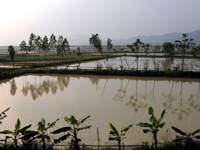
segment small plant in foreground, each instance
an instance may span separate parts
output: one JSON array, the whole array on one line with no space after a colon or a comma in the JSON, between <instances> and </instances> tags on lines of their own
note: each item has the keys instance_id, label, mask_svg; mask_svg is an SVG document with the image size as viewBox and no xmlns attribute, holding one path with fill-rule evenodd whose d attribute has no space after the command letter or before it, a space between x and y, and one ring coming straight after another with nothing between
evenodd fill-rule
<instances>
[{"instance_id":1,"label":"small plant in foreground","mask_svg":"<svg viewBox=\"0 0 200 150\"><path fill-rule=\"evenodd\" d=\"M0 134L10 134L13 136L6 136L6 139L10 139L9 138L13 139L14 144L17 150L18 145L18 141L22 136L26 134L27 129L31 127L31 125L26 126L20 129L21 125L21 123L19 119L18 119L15 125L15 127L14 131L6 130L0 132Z\"/></svg>"},{"instance_id":2,"label":"small plant in foreground","mask_svg":"<svg viewBox=\"0 0 200 150\"><path fill-rule=\"evenodd\" d=\"M36 140L35 139L39 141L39 142L37 143L42 142L43 146L43 150L47 149L46 148L46 142L50 142L51 138L50 137L47 133L47 130L53 127L59 119L58 119L51 123L48 123L47 126L44 118L42 118L40 122L39 121L37 125L38 127L37 131L28 131L30 132L26 135L22 137L22 139L28 141L30 143L34 141L32 140Z\"/></svg>"},{"instance_id":3,"label":"small plant in foreground","mask_svg":"<svg viewBox=\"0 0 200 150\"><path fill-rule=\"evenodd\" d=\"M82 130L90 128L92 126L88 126L80 127L80 125L86 121L90 116L85 117L84 119L78 120L72 115L69 117L65 117L65 121L71 125L73 127L66 126L68 127L63 127L52 132L52 134L58 134L63 132L67 132L67 133L58 139L54 140L55 143L58 143L65 140L69 137L71 137L71 147L70 149L76 150L80 150L79 143L82 140L77 137L79 131Z\"/></svg>"},{"instance_id":4,"label":"small plant in foreground","mask_svg":"<svg viewBox=\"0 0 200 150\"><path fill-rule=\"evenodd\" d=\"M130 126L124 127L120 130L120 133L118 132L114 126L110 123L109 122L109 126L111 131L110 130L109 140L113 140L118 142L119 150L121 150L121 141L126 138L124 137L125 135L125 131L126 133L129 129L130 128L132 127L132 124L128 125Z\"/></svg>"},{"instance_id":5,"label":"small plant in foreground","mask_svg":"<svg viewBox=\"0 0 200 150\"><path fill-rule=\"evenodd\" d=\"M166 110L164 109L161 114L160 118L158 120L154 115L154 111L152 107L149 107L148 112L149 115L151 115L150 119L149 119L151 123L150 124L148 123L141 123L141 122L137 124L137 125L141 127L146 127L151 129L143 129L144 134L145 133L152 132L154 137L155 145L156 150L157 148L157 133L159 130L159 128L162 128L165 124L165 122L161 123L162 120L166 112Z\"/></svg>"},{"instance_id":6,"label":"small plant in foreground","mask_svg":"<svg viewBox=\"0 0 200 150\"><path fill-rule=\"evenodd\" d=\"M56 122L60 119L58 119L55 121L51 123L48 123L46 127L46 124L44 119L43 117L39 123L38 121L38 129L37 129L39 132L37 138L40 139L41 139L41 141L43 144L43 149L46 149L46 140L49 141L50 141L50 138L48 134L46 133L48 129L53 127L54 125L55 127Z\"/></svg>"},{"instance_id":7,"label":"small plant in foreground","mask_svg":"<svg viewBox=\"0 0 200 150\"><path fill-rule=\"evenodd\" d=\"M2 122L1 119L2 120L7 117L6 113L10 108L10 107L6 109L0 113L0 119L0 124L2 124Z\"/></svg>"},{"instance_id":8,"label":"small plant in foreground","mask_svg":"<svg viewBox=\"0 0 200 150\"><path fill-rule=\"evenodd\" d=\"M192 139L200 139L200 135L194 135L200 132L200 129L198 129L192 132L188 133L184 132L181 130L173 126L172 125L172 129L176 132L182 136L176 136L176 140L175 138L174 142L185 142L185 147L190 147L190 143L194 140Z\"/></svg>"}]
</instances>

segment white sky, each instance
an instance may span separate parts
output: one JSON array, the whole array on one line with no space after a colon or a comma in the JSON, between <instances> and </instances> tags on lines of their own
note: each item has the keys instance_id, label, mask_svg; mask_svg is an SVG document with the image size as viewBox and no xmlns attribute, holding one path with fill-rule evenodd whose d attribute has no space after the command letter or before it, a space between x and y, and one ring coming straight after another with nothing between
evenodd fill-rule
<instances>
[{"instance_id":1,"label":"white sky","mask_svg":"<svg viewBox=\"0 0 200 150\"><path fill-rule=\"evenodd\" d=\"M22 40L28 41L30 33L33 33L42 37L45 35L50 36L53 32L56 37L62 35L68 38L70 43L70 37L80 35L89 37L93 34L98 33L101 39L105 39L109 38L114 39L124 39L140 35L161 35L166 33L179 32L185 33L200 29L200 0L0 0L0 45L19 45Z\"/></svg>"}]
</instances>

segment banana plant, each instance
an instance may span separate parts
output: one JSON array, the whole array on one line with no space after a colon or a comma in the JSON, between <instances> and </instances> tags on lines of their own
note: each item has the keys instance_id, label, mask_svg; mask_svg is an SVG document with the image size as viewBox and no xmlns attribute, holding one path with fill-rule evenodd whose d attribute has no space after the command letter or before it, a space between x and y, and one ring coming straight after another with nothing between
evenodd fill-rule
<instances>
[{"instance_id":1,"label":"banana plant","mask_svg":"<svg viewBox=\"0 0 200 150\"><path fill-rule=\"evenodd\" d=\"M43 150L47 149L46 148L46 142L50 142L51 138L50 137L47 133L47 130L53 127L59 119L58 119L51 123L48 123L46 126L46 122L44 118L42 118L40 122L39 121L37 125L38 127L37 131L28 131L28 135L27 133L26 135L22 137L22 139L29 142L30 143L34 141L34 140L38 140L38 144L39 143L41 142L43 145Z\"/></svg>"},{"instance_id":2,"label":"banana plant","mask_svg":"<svg viewBox=\"0 0 200 150\"><path fill-rule=\"evenodd\" d=\"M10 107L6 109L0 113L0 119L0 124L2 124L2 122L1 119L2 120L7 117L6 113L10 108Z\"/></svg>"},{"instance_id":3,"label":"banana plant","mask_svg":"<svg viewBox=\"0 0 200 150\"><path fill-rule=\"evenodd\" d=\"M165 122L161 122L163 119L166 112L166 110L164 109L161 114L160 118L158 120L154 115L154 111L152 107L149 107L148 110L148 114L151 115L150 120L149 118L150 122L151 123L143 123L141 122L136 125L138 126L148 128L150 129L143 129L144 134L145 133L152 132L153 134L155 145L156 150L157 148L157 133L159 130L159 128L162 128L165 124Z\"/></svg>"},{"instance_id":4,"label":"banana plant","mask_svg":"<svg viewBox=\"0 0 200 150\"><path fill-rule=\"evenodd\" d=\"M68 126L60 128L52 132L52 134L57 134L65 132L64 133L66 134L64 135L59 138L54 140L55 143L58 143L67 139L71 137L71 147L70 149L76 150L80 150L79 143L82 140L77 137L78 133L81 130L88 129L92 126L86 126L80 127L82 123L84 123L90 116L90 115L84 118L85 119L77 120L72 114L70 117L66 117L64 118L65 122L69 123L72 126Z\"/></svg>"},{"instance_id":5,"label":"banana plant","mask_svg":"<svg viewBox=\"0 0 200 150\"><path fill-rule=\"evenodd\" d=\"M9 134L12 136L6 136L6 140L7 139L11 138L12 139L14 144L17 149L18 145L18 142L21 137L26 134L28 128L29 129L31 126L31 124L22 128L21 127L21 123L19 119L17 119L17 122L16 122L14 131L6 130L0 132L0 134L7 134L5 135Z\"/></svg>"},{"instance_id":6,"label":"banana plant","mask_svg":"<svg viewBox=\"0 0 200 150\"><path fill-rule=\"evenodd\" d=\"M192 132L188 133L184 132L181 130L173 126L172 125L172 129L176 132L182 136L176 136L176 140L175 138L174 142L183 142L181 141L185 142L186 146L188 146L191 142L193 139L200 139L200 135L194 135L200 132L200 129L198 129Z\"/></svg>"},{"instance_id":7,"label":"banana plant","mask_svg":"<svg viewBox=\"0 0 200 150\"><path fill-rule=\"evenodd\" d=\"M132 124L128 125L130 126L124 127L120 130L120 133L118 132L114 126L110 123L109 122L110 131L109 140L113 140L118 142L118 146L119 150L121 150L121 141L126 138L124 137L126 132L132 127Z\"/></svg>"}]
</instances>

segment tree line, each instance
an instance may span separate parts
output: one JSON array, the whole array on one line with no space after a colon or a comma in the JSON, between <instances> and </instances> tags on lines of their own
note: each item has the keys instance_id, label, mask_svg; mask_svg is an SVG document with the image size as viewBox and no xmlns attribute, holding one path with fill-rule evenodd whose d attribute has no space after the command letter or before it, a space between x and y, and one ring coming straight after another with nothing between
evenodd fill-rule
<instances>
[{"instance_id":1,"label":"tree line","mask_svg":"<svg viewBox=\"0 0 200 150\"><path fill-rule=\"evenodd\" d=\"M180 57L182 62L182 66L181 67L183 72L185 59L186 58L188 54L190 54L194 57L199 57L200 55L200 46L196 46L192 38L188 38L188 34L184 33L183 35L182 33L182 40L177 40L173 42L175 43L167 42L166 42L160 46L159 45L153 46L149 43L145 43L139 39L136 39L132 44L128 44L127 47L128 48L135 54L137 65L137 71L138 69L138 62L139 54L140 52L144 52L146 58L148 55L148 53L153 53L152 57L154 65L154 69L157 70L159 69L159 66L156 66L156 62L155 59L157 54L161 52L163 52L165 56L169 57L173 65L171 69L176 70L181 66L174 66L174 57L178 56L179 57ZM34 51L34 57L36 54L36 50L40 52L41 50L45 53L47 58L47 53L51 50L53 50L53 56L54 54L56 49L57 55L62 57L63 60L63 56L70 53L70 46L68 41L67 38L63 38L63 36L59 36L57 40L54 34L52 34L49 39L48 39L47 35L42 38L32 33L31 32L28 44L27 45L25 41L22 41L20 45L21 51L25 51L28 55L27 51L28 52ZM89 42L99 53L103 54L102 42L97 33L95 34L91 34L93 35L89 38ZM14 52L14 48L11 44L8 49L9 54L12 62L14 62L15 51ZM107 50L114 50L114 52L118 52L113 48L112 40L108 37L107 44ZM77 54L80 55L81 53L80 47L78 47L77 50ZM146 70L148 67L148 65L146 61ZM125 49L119 49L123 51Z\"/></svg>"},{"instance_id":2,"label":"tree line","mask_svg":"<svg viewBox=\"0 0 200 150\"><path fill-rule=\"evenodd\" d=\"M59 36L57 40L56 37L54 34L51 35L49 39L48 38L47 36L44 36L44 38L42 38L39 36L37 36L32 33L31 32L29 40L29 44L27 45L25 41L22 41L20 45L21 50L27 52L34 51L34 55L36 50L40 51L41 50L45 53L46 53L51 50L56 50L58 56L63 56L70 52L70 46L68 40L62 36Z\"/></svg>"}]
</instances>

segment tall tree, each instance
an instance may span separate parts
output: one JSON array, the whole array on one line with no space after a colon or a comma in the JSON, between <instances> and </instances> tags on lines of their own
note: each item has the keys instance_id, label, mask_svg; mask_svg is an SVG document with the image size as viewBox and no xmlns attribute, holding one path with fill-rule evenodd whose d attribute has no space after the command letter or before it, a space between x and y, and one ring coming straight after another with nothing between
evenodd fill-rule
<instances>
[{"instance_id":1,"label":"tall tree","mask_svg":"<svg viewBox=\"0 0 200 150\"><path fill-rule=\"evenodd\" d=\"M43 42L40 36L38 36L35 40L35 44L37 49L38 49L39 52L42 47L42 44Z\"/></svg>"},{"instance_id":2,"label":"tall tree","mask_svg":"<svg viewBox=\"0 0 200 150\"><path fill-rule=\"evenodd\" d=\"M8 48L9 55L13 64L13 69L14 67L14 63L15 51L13 46L11 44Z\"/></svg>"},{"instance_id":3,"label":"tall tree","mask_svg":"<svg viewBox=\"0 0 200 150\"><path fill-rule=\"evenodd\" d=\"M49 40L50 49L53 50L53 57L54 55L54 50L55 50L57 45L57 41L55 36L56 35L52 34Z\"/></svg>"},{"instance_id":4,"label":"tall tree","mask_svg":"<svg viewBox=\"0 0 200 150\"><path fill-rule=\"evenodd\" d=\"M27 49L26 42L24 41L22 41L20 45L21 51L26 51Z\"/></svg>"},{"instance_id":5,"label":"tall tree","mask_svg":"<svg viewBox=\"0 0 200 150\"><path fill-rule=\"evenodd\" d=\"M30 35L29 42L28 50L30 51L34 51L34 58L35 56L35 44L36 34L35 36L32 32Z\"/></svg>"},{"instance_id":6,"label":"tall tree","mask_svg":"<svg viewBox=\"0 0 200 150\"><path fill-rule=\"evenodd\" d=\"M67 39L68 38L64 38L62 45L62 48L65 55L66 55L67 51L69 53L70 52L70 48L69 43Z\"/></svg>"},{"instance_id":7,"label":"tall tree","mask_svg":"<svg viewBox=\"0 0 200 150\"><path fill-rule=\"evenodd\" d=\"M167 54L167 55L170 59L173 65L173 70L174 68L174 63L175 49L174 44L170 42L165 42L163 45L163 52Z\"/></svg>"},{"instance_id":8,"label":"tall tree","mask_svg":"<svg viewBox=\"0 0 200 150\"><path fill-rule=\"evenodd\" d=\"M47 52L49 51L50 48L49 48L49 42L48 42L48 39L47 36L44 36L43 40L42 40L42 45L41 45L41 48L46 55L47 58ZM48 59L46 58L46 59Z\"/></svg>"},{"instance_id":9,"label":"tall tree","mask_svg":"<svg viewBox=\"0 0 200 150\"><path fill-rule=\"evenodd\" d=\"M113 49L113 47L112 40L108 38L107 43L107 50L109 50Z\"/></svg>"},{"instance_id":10,"label":"tall tree","mask_svg":"<svg viewBox=\"0 0 200 150\"><path fill-rule=\"evenodd\" d=\"M136 40L133 44L129 45L126 46L131 49L131 51L135 53L135 55L137 63L137 71L138 69L138 60L139 56L138 53L141 48L143 48L144 43L139 39L136 39Z\"/></svg>"},{"instance_id":11,"label":"tall tree","mask_svg":"<svg viewBox=\"0 0 200 150\"><path fill-rule=\"evenodd\" d=\"M157 45L153 48L152 53L153 51L153 58L152 56L154 67L154 69L156 70L160 69L159 68L158 64L156 67L156 56L159 51L161 47L162 46Z\"/></svg>"},{"instance_id":12,"label":"tall tree","mask_svg":"<svg viewBox=\"0 0 200 150\"><path fill-rule=\"evenodd\" d=\"M147 56L148 52L150 49L150 44L148 43L145 44L144 42L142 48L144 49L145 57L146 59L144 63L144 69L146 70L148 67Z\"/></svg>"},{"instance_id":13,"label":"tall tree","mask_svg":"<svg viewBox=\"0 0 200 150\"><path fill-rule=\"evenodd\" d=\"M57 55L62 56L62 60L63 58L63 56L67 54L66 53L70 51L70 48L68 40L65 38L63 40L63 37L61 35L58 39L57 51Z\"/></svg>"},{"instance_id":14,"label":"tall tree","mask_svg":"<svg viewBox=\"0 0 200 150\"><path fill-rule=\"evenodd\" d=\"M186 55L189 51L191 48L195 46L195 43L194 43L192 38L188 39L190 38L187 38L188 34L187 33L183 33L185 34L182 34L182 39L181 41L177 40L175 41L175 45L177 49L181 55L182 57L181 56L182 64L182 72L184 69L184 62Z\"/></svg>"},{"instance_id":15,"label":"tall tree","mask_svg":"<svg viewBox=\"0 0 200 150\"><path fill-rule=\"evenodd\" d=\"M63 36L59 36L57 43L57 54L58 56L62 56L63 58L62 46L63 40Z\"/></svg>"},{"instance_id":16,"label":"tall tree","mask_svg":"<svg viewBox=\"0 0 200 150\"><path fill-rule=\"evenodd\" d=\"M90 45L92 45L99 51L97 52L103 53L101 41L101 39L100 39L98 34L96 33L97 34L92 34L92 37L89 38Z\"/></svg>"},{"instance_id":17,"label":"tall tree","mask_svg":"<svg viewBox=\"0 0 200 150\"><path fill-rule=\"evenodd\" d=\"M19 45L21 49L21 51L25 51L25 62L26 60L26 56L28 53L27 54L28 46L26 46L26 42L24 41L22 41L20 45Z\"/></svg>"}]
</instances>

